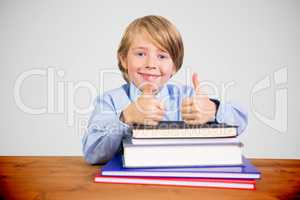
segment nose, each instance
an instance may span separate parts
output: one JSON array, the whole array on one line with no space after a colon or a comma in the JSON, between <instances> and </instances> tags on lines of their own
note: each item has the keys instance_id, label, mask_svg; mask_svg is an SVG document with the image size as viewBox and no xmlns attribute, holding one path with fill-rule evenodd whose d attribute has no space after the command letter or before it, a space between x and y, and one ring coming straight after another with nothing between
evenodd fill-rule
<instances>
[{"instance_id":1,"label":"nose","mask_svg":"<svg viewBox=\"0 0 300 200\"><path fill-rule=\"evenodd\" d=\"M146 69L156 69L157 68L157 64L155 58L151 56L149 56L146 63Z\"/></svg>"}]
</instances>

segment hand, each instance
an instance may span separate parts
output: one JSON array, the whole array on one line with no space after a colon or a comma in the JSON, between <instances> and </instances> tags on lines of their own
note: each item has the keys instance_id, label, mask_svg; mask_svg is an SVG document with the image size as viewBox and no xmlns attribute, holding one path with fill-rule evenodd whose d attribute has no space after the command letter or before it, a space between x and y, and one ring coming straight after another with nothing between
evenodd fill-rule
<instances>
[{"instance_id":1,"label":"hand","mask_svg":"<svg viewBox=\"0 0 300 200\"><path fill-rule=\"evenodd\" d=\"M200 82L199 82L197 74L194 73L192 77L193 85L195 92L195 96L185 98L182 103L181 108L182 117L185 122L189 124L203 124L213 119L215 115L216 111L216 106L214 102L210 101L210 100L207 95L202 94L201 90L200 89Z\"/></svg>"},{"instance_id":2,"label":"hand","mask_svg":"<svg viewBox=\"0 0 300 200\"><path fill-rule=\"evenodd\" d=\"M151 125L157 125L159 121L161 121L163 118L165 114L165 109L163 103L162 103L156 99L153 93L154 88L152 84L146 84L143 89L143 93L142 94L136 101L131 103L123 112L123 121L128 124L136 123L140 124Z\"/></svg>"}]
</instances>

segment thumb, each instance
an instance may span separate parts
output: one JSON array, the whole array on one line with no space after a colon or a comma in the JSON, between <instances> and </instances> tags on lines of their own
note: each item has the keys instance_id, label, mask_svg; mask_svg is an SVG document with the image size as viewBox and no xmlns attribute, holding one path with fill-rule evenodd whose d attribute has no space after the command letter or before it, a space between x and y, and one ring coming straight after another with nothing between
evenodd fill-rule
<instances>
[{"instance_id":1,"label":"thumb","mask_svg":"<svg viewBox=\"0 0 300 200\"><path fill-rule=\"evenodd\" d=\"M196 95L201 95L200 85L200 81L199 81L197 73L193 73L192 77L193 85Z\"/></svg>"},{"instance_id":2,"label":"thumb","mask_svg":"<svg viewBox=\"0 0 300 200\"><path fill-rule=\"evenodd\" d=\"M142 94L145 95L154 95L155 88L153 84L148 83L144 85L142 90Z\"/></svg>"},{"instance_id":3,"label":"thumb","mask_svg":"<svg viewBox=\"0 0 300 200\"><path fill-rule=\"evenodd\" d=\"M165 110L165 108L164 101L160 101L159 103L159 107L161 110Z\"/></svg>"}]
</instances>

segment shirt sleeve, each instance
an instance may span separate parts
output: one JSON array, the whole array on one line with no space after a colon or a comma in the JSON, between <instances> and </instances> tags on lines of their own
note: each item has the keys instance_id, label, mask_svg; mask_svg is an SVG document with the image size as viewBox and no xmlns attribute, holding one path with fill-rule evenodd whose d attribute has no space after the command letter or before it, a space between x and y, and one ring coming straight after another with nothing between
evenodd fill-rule
<instances>
[{"instance_id":1,"label":"shirt sleeve","mask_svg":"<svg viewBox=\"0 0 300 200\"><path fill-rule=\"evenodd\" d=\"M216 118L217 122L222 123L231 124L229 125L234 125L238 126L238 134L240 134L246 129L248 122L248 115L246 111L240 106L236 104L230 103L220 102L219 107L216 114Z\"/></svg>"},{"instance_id":2,"label":"shirt sleeve","mask_svg":"<svg viewBox=\"0 0 300 200\"><path fill-rule=\"evenodd\" d=\"M232 103L220 101L216 99L209 99L214 102L217 108L217 110L214 121L216 121L219 123L225 123L230 125L234 125L238 126L238 134L240 134L246 129L248 122L248 115L246 111L240 106L234 103ZM190 87L187 89L188 93L187 91L188 96L194 96L195 94L194 90Z\"/></svg>"},{"instance_id":3,"label":"shirt sleeve","mask_svg":"<svg viewBox=\"0 0 300 200\"><path fill-rule=\"evenodd\" d=\"M109 160L120 150L122 139L130 134L131 131L129 126L118 119L120 118L120 113L114 109L113 103L112 99L107 95L97 98L94 104L94 110L89 120L88 126L84 136L82 140L84 157L87 162L91 164L99 164L107 162Z\"/></svg>"}]
</instances>

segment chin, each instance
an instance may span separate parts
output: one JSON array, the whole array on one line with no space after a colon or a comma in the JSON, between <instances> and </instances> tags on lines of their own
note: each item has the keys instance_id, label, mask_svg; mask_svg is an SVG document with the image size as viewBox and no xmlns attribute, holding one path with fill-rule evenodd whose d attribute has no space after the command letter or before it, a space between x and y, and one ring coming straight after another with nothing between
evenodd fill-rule
<instances>
[{"instance_id":1,"label":"chin","mask_svg":"<svg viewBox=\"0 0 300 200\"><path fill-rule=\"evenodd\" d=\"M142 88L145 84L151 84L159 88L160 86L161 88L161 83L159 82L154 81L150 81L140 80L142 81L134 82L135 84L138 88Z\"/></svg>"}]
</instances>

